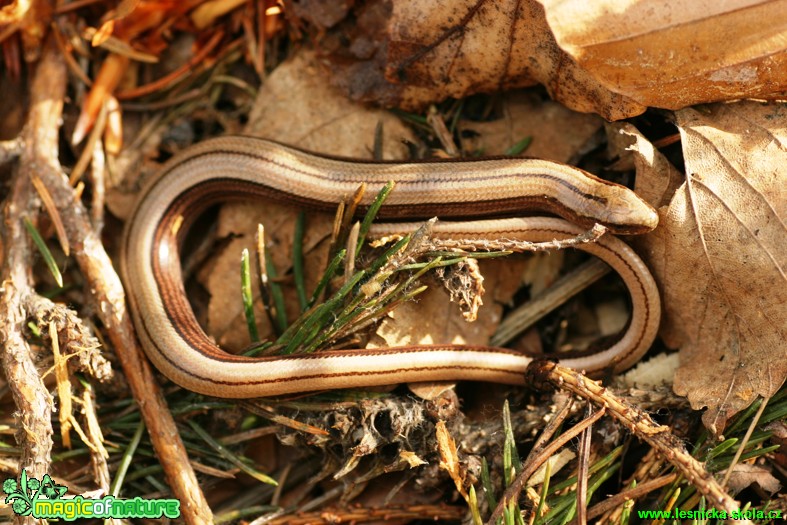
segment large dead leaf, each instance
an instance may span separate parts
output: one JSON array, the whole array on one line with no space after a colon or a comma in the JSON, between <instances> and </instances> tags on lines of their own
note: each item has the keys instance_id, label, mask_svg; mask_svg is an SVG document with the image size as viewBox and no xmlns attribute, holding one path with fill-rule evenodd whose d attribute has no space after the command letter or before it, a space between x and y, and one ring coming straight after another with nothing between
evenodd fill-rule
<instances>
[{"instance_id":1,"label":"large dead leaf","mask_svg":"<svg viewBox=\"0 0 787 525\"><path fill-rule=\"evenodd\" d=\"M359 29L353 32L349 50L359 61L344 67L338 81L354 98L417 110L430 102L482 92L494 92L541 83L546 86L553 98L578 111L599 113L609 119L618 119L641 113L646 108L608 90L575 64L557 45L547 25L542 6L534 0L452 0L435 3L406 0L393 2L390 15L383 9L376 10L375 24L365 25L359 16ZM378 52L370 53L369 47L375 47Z\"/></svg>"},{"instance_id":2,"label":"large dead leaf","mask_svg":"<svg viewBox=\"0 0 787 525\"><path fill-rule=\"evenodd\" d=\"M404 158L408 153L405 141L414 142L413 133L389 112L367 108L349 101L327 82L320 62L312 52L303 51L275 69L259 92L244 133L271 139L312 151L354 158L372 158L374 130L380 123L383 127L382 157L387 160Z\"/></svg>"},{"instance_id":3,"label":"large dead leaf","mask_svg":"<svg viewBox=\"0 0 787 525\"><path fill-rule=\"evenodd\" d=\"M787 229L784 222L787 215L787 107L746 103L710 106L701 113L690 108L677 113L688 177L667 207L661 209L660 227L650 236L648 258L662 288L664 310L662 336L668 344L681 348L681 366L675 378L675 392L687 396L694 408L709 408L702 419L709 429L720 433L729 417L751 403L758 396L772 396L787 377Z\"/></svg>"},{"instance_id":4,"label":"large dead leaf","mask_svg":"<svg viewBox=\"0 0 787 525\"><path fill-rule=\"evenodd\" d=\"M787 5L785 1L742 0L681 2L677 0L604 0L596 3L583 0L450 0L437 2L398 0L388 10L386 2L369 2L337 40L351 44L331 49L343 58L338 63L337 81L358 99L413 109L450 97L460 97L479 92L494 92L541 83L554 99L577 111L595 112L612 121L639 114L648 106L678 109L692 104L752 97L765 98L782 97L787 87L787 43L783 37L787 28ZM354 59L348 66L347 55Z\"/></svg>"},{"instance_id":5,"label":"large dead leaf","mask_svg":"<svg viewBox=\"0 0 787 525\"><path fill-rule=\"evenodd\" d=\"M765 491L771 494L777 493L781 488L779 481L768 469L761 466L742 463L735 466L729 482L730 491L734 494L738 494L743 490L756 483Z\"/></svg>"},{"instance_id":6,"label":"large dead leaf","mask_svg":"<svg viewBox=\"0 0 787 525\"><path fill-rule=\"evenodd\" d=\"M547 20L557 42L578 66L608 89L641 105L677 109L698 103L745 98L764 98L782 94L787 87L787 39L787 2L780 0L695 0L688 2L677 0L538 0L544 5Z\"/></svg>"}]
</instances>

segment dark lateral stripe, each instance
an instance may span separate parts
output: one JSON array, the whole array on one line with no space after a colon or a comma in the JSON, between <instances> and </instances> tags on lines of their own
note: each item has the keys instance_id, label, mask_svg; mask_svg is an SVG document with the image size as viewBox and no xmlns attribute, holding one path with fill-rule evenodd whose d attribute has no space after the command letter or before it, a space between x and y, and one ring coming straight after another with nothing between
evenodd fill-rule
<instances>
[{"instance_id":1,"label":"dark lateral stripe","mask_svg":"<svg viewBox=\"0 0 787 525\"><path fill-rule=\"evenodd\" d=\"M422 219L434 216L475 218L495 216L514 211L522 211L523 207L532 206L534 211L545 211L555 213L570 220L576 219L578 215L565 206L557 202L544 204L543 196L531 196L524 195L510 198L479 201L459 200L455 202L417 204L413 205L388 205L382 208L379 215L382 218L403 218ZM211 150L193 154L162 173L149 191L154 191L155 186L170 172L177 169L183 169L183 163L187 163L218 154L234 155L262 162L288 170L309 178L330 182L336 182L335 178L329 175L302 170L264 155L234 150ZM594 201L604 205L609 205L608 199L598 195L583 192L569 181L546 173L528 173L522 177L549 180L567 189L581 199ZM279 190L268 188L268 194L274 194L283 201L319 209L333 209L339 202L326 203L318 200L305 198ZM446 164L454 163L461 164L477 163L481 172L485 162L507 159L504 157L473 160L459 159L444 159L419 162L406 162L413 165ZM446 176L440 180L447 182L477 183L490 179L487 175L465 176L458 177ZM358 165L384 165L403 164L400 162L375 162L352 159L332 159ZM618 184L596 177L577 168L572 168L586 177L588 181L610 186L619 186ZM303 152L303 154L317 158L331 158ZM230 177L216 180L233 181ZM590 219L579 217L586 223ZM509 158L509 160L528 160Z\"/></svg>"}]
</instances>

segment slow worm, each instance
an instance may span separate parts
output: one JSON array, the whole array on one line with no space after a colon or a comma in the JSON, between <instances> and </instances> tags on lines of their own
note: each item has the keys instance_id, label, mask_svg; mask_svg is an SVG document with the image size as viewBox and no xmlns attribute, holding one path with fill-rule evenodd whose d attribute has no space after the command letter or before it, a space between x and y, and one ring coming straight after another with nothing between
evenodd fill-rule
<instances>
[{"instance_id":1,"label":"slow worm","mask_svg":"<svg viewBox=\"0 0 787 525\"><path fill-rule=\"evenodd\" d=\"M533 356L500 348L457 345L426 345L374 350L329 351L306 355L250 358L227 354L202 331L187 300L181 275L179 249L183 236L196 217L207 208L221 201L265 197L315 209L332 210L364 181L368 184L365 206L389 179L398 183L378 216L387 219L422 219L437 216L463 222L438 222L433 233L448 238L505 238L540 242L574 237L599 222L616 234L646 233L658 224L656 212L629 189L597 178L579 169L550 161L512 158L406 163L374 163L322 157L265 140L247 137L224 137L203 142L172 158L144 191L127 226L123 242L121 266L136 328L150 360L172 381L192 391L224 398L249 398L330 389L437 380L473 380L523 384L523 372ZM607 234L597 242L577 246L609 264L621 277L631 296L632 315L627 328L615 343L597 353L560 358L562 364L592 373L608 370L620 371L636 363L655 338L660 318L660 298L651 274L633 250L617 238ZM412 229L414 225L379 225L374 235ZM548 211L563 218L538 217L488 218L529 214Z\"/></svg>"}]
</instances>

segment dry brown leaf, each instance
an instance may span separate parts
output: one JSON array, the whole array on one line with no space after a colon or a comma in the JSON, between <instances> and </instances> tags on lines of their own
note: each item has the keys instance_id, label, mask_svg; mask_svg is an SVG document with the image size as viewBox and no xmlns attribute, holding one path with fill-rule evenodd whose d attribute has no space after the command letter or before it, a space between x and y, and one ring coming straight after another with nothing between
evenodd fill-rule
<instances>
[{"instance_id":1,"label":"dry brown leaf","mask_svg":"<svg viewBox=\"0 0 787 525\"><path fill-rule=\"evenodd\" d=\"M702 102L722 101L747 97L780 98L787 89L787 50L784 37L787 26L787 2L783 0L700 0L688 3L675 0L606 0L599 2L577 0L445 0L438 3L403 0L392 2L367 2L356 19L349 21L335 41L349 41L350 45L335 45L337 80L353 98L415 110L437 101L482 92L497 92L541 83L554 99L577 111L595 112L612 121L640 114L649 106L675 109ZM311 21L325 30L326 26L311 17ZM336 25L336 12L329 22Z\"/></svg>"},{"instance_id":2,"label":"dry brown leaf","mask_svg":"<svg viewBox=\"0 0 787 525\"><path fill-rule=\"evenodd\" d=\"M371 158L375 126L381 121L384 126L383 156L388 159L404 158L407 153L403 140L414 140L409 130L387 112L368 109L348 101L327 83L312 52L302 52L290 61L278 67L270 76L259 93L245 133L267 138L309 150L354 158ZM266 227L266 247L280 276L290 271L294 225L299 209L274 203L239 203L222 206L217 235L237 235L200 274L200 280L211 295L207 317L208 332L224 347L240 349L250 342L240 299L240 253L245 246L253 253L254 233L259 222ZM332 226L333 214L309 212L304 242L306 286L308 291L313 289L325 266L328 246L326 241ZM291 286L285 286L289 320L293 320L298 313L298 305ZM256 317L263 338L271 332L266 318L257 299Z\"/></svg>"},{"instance_id":3,"label":"dry brown leaf","mask_svg":"<svg viewBox=\"0 0 787 525\"><path fill-rule=\"evenodd\" d=\"M348 51L359 60L351 65L337 64L343 71L336 80L353 98L416 110L434 101L481 92L495 92L542 83L553 98L578 111L599 113L610 120L642 113L644 107L606 89L571 60L557 45L546 23L543 7L534 0L454 0L435 3L406 0L393 2L390 18L386 20L387 12L378 13L376 24L361 25Z\"/></svg>"},{"instance_id":4,"label":"dry brown leaf","mask_svg":"<svg viewBox=\"0 0 787 525\"><path fill-rule=\"evenodd\" d=\"M303 19L324 30L334 26L345 19L353 6L353 2L347 1L343 1L327 2L323 0L300 0L296 2L289 2L285 8L291 10L290 15L299 19Z\"/></svg>"},{"instance_id":5,"label":"dry brown leaf","mask_svg":"<svg viewBox=\"0 0 787 525\"><path fill-rule=\"evenodd\" d=\"M442 381L435 381L431 382L408 383L408 387L411 393L424 400L433 401L443 396L450 391L456 386L456 382Z\"/></svg>"},{"instance_id":6,"label":"dry brown leaf","mask_svg":"<svg viewBox=\"0 0 787 525\"><path fill-rule=\"evenodd\" d=\"M525 92L512 92L501 97L502 117L496 120L480 122L460 120L459 125L464 151L482 151L484 155L503 155L515 144L528 137L532 139L524 154L528 156L566 162L578 156L590 142L603 123L602 119L594 115L572 111L557 103L543 100Z\"/></svg>"},{"instance_id":7,"label":"dry brown leaf","mask_svg":"<svg viewBox=\"0 0 787 525\"><path fill-rule=\"evenodd\" d=\"M280 276L290 270L295 221L299 211L291 206L270 202L228 204L222 207L218 217L217 238L233 237L211 261L203 267L198 277L210 294L207 313L207 330L223 348L242 349L250 343L240 293L240 255L244 247L254 254L254 237L257 224L265 225L266 256L270 257ZM313 290L327 259L327 239L332 227L332 215L322 213L312 213L307 217L304 241L304 253L308 254L305 263L306 290ZM273 332L259 300L255 294L255 314L260 333L264 338ZM299 313L299 307L290 282L285 280L287 316L292 321Z\"/></svg>"},{"instance_id":8,"label":"dry brown leaf","mask_svg":"<svg viewBox=\"0 0 787 525\"><path fill-rule=\"evenodd\" d=\"M415 141L411 131L388 112L370 109L346 100L342 94L327 83L321 64L312 52L302 51L290 61L279 66L266 81L258 95L250 115L245 133L275 140L309 150L333 155L360 158L371 158L374 132L378 123L383 123L383 158L389 160L405 158L409 153L403 141Z\"/></svg>"},{"instance_id":9,"label":"dry brown leaf","mask_svg":"<svg viewBox=\"0 0 787 525\"><path fill-rule=\"evenodd\" d=\"M709 106L701 113L691 108L677 113L686 164L687 182L679 189L668 208L662 208L660 226L650 237L646 255L661 285L664 309L662 337L669 346L681 348L681 366L675 378L675 392L687 396L694 409L709 407L702 420L710 430L721 433L729 417L749 405L757 396L771 397L787 377L787 287L784 276L787 271L787 196L785 189L787 170L787 107L748 103Z\"/></svg>"},{"instance_id":10,"label":"dry brown leaf","mask_svg":"<svg viewBox=\"0 0 787 525\"><path fill-rule=\"evenodd\" d=\"M787 3L783 0L694 0L690 2L675 0L538 0L544 5L547 20L557 42L578 66L611 91L642 105L676 109L704 102L749 98L767 98L782 94L787 88L787 39Z\"/></svg>"},{"instance_id":11,"label":"dry brown leaf","mask_svg":"<svg viewBox=\"0 0 787 525\"><path fill-rule=\"evenodd\" d=\"M369 347L387 347L426 344L455 344L486 345L500 322L503 305L511 300L519 285L526 261L511 259L493 261L482 261L481 272L484 277L484 286L489 292L489 297L484 298L484 305L478 310L478 318L473 322L467 322L458 305L451 303L447 291L437 283L431 283L427 291L418 296L416 300L403 304L392 312L383 321L369 343Z\"/></svg>"},{"instance_id":12,"label":"dry brown leaf","mask_svg":"<svg viewBox=\"0 0 787 525\"><path fill-rule=\"evenodd\" d=\"M781 485L779 482L768 469L757 465L752 465L743 463L735 465L728 484L732 494L737 494L751 485L755 483L760 486L763 490L773 495L781 489Z\"/></svg>"},{"instance_id":13,"label":"dry brown leaf","mask_svg":"<svg viewBox=\"0 0 787 525\"><path fill-rule=\"evenodd\" d=\"M446 471L454 482L458 492L468 501L469 496L465 488L466 471L461 466L455 441L448 431L444 421L441 420L436 423L435 428L436 438L440 459L439 467Z\"/></svg>"},{"instance_id":14,"label":"dry brown leaf","mask_svg":"<svg viewBox=\"0 0 787 525\"><path fill-rule=\"evenodd\" d=\"M611 157L619 159L614 168L622 171L635 170L637 175L635 189L638 195L644 199L655 208L667 205L674 194L683 182L683 176L650 141L641 134L631 123L610 123L606 126L610 153Z\"/></svg>"}]
</instances>

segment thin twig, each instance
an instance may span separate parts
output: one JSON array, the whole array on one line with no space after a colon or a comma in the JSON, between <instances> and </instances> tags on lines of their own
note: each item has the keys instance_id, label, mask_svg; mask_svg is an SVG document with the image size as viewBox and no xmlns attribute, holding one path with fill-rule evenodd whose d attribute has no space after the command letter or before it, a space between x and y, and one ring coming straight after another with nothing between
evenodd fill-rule
<instances>
[{"instance_id":1,"label":"thin twig","mask_svg":"<svg viewBox=\"0 0 787 525\"><path fill-rule=\"evenodd\" d=\"M73 251L73 255L87 282L85 289L90 291L92 300L97 305L95 309L113 344L130 386L139 406L150 436L175 497L181 500L181 510L187 523L192 524L212 523L212 515L198 484L174 422L148 362L145 358L138 342L127 310L122 285L111 261L88 219L88 214L68 184L57 159L57 126L52 126L50 141L36 143L37 155L52 155L48 162L37 166L39 176L49 190L58 209ZM47 45L31 85L33 104L49 101L58 107L49 108L50 119L60 119L65 90L66 68L54 45Z\"/></svg>"},{"instance_id":2,"label":"thin twig","mask_svg":"<svg viewBox=\"0 0 787 525\"><path fill-rule=\"evenodd\" d=\"M523 467L532 462L542 449L547 446L552 437L560 428L566 419L571 414L571 409L574 403L572 397L564 393L556 393L556 397L560 395L564 399L560 400L560 405L549 420L544 428L541 432L533 445L530 453L523 463Z\"/></svg>"},{"instance_id":3,"label":"thin twig","mask_svg":"<svg viewBox=\"0 0 787 525\"><path fill-rule=\"evenodd\" d=\"M449 157L458 157L460 153L454 142L452 134L448 129L442 116L434 105L429 107L427 115L427 121L434 131L435 134Z\"/></svg>"},{"instance_id":4,"label":"thin twig","mask_svg":"<svg viewBox=\"0 0 787 525\"><path fill-rule=\"evenodd\" d=\"M503 238L499 239L478 239L472 238L462 239L434 238L430 240L432 250L436 251L443 250L462 250L470 252L481 251L500 251L523 252L551 251L568 248L596 241L608 231L603 225L597 224L590 229L574 237L566 239L541 242L534 242Z\"/></svg>"},{"instance_id":5,"label":"thin twig","mask_svg":"<svg viewBox=\"0 0 787 525\"><path fill-rule=\"evenodd\" d=\"M94 229L98 235L101 235L104 224L104 217L107 169L103 143L99 139L93 146L93 157L91 163L91 168L88 174L91 187L91 219Z\"/></svg>"},{"instance_id":6,"label":"thin twig","mask_svg":"<svg viewBox=\"0 0 787 525\"><path fill-rule=\"evenodd\" d=\"M771 398L764 398L761 402L759 407L736 451L735 455L726 471L723 479L721 483L722 488L726 489L727 485L736 465L737 465L740 458L746 448L749 441L754 431L757 427L761 417L770 399Z\"/></svg>"},{"instance_id":7,"label":"thin twig","mask_svg":"<svg viewBox=\"0 0 787 525\"><path fill-rule=\"evenodd\" d=\"M28 271L32 264L31 243L23 224L23 217L32 213L34 193L31 186L28 166L32 166L33 162L23 162L12 182L10 191L3 207L3 223L0 232L4 249L4 259L0 277L2 285L0 296L0 344L3 370L16 406L19 432L16 437L21 450L19 470L26 469L29 477L40 479L49 471L52 444L51 412L53 401L36 368L31 351L23 334L27 318L24 305L27 296L33 293ZM61 99L36 99L31 106L26 133L31 147L25 148L21 158L32 161L34 147L39 137L47 133L46 118L48 105L55 104Z\"/></svg>"}]
</instances>

